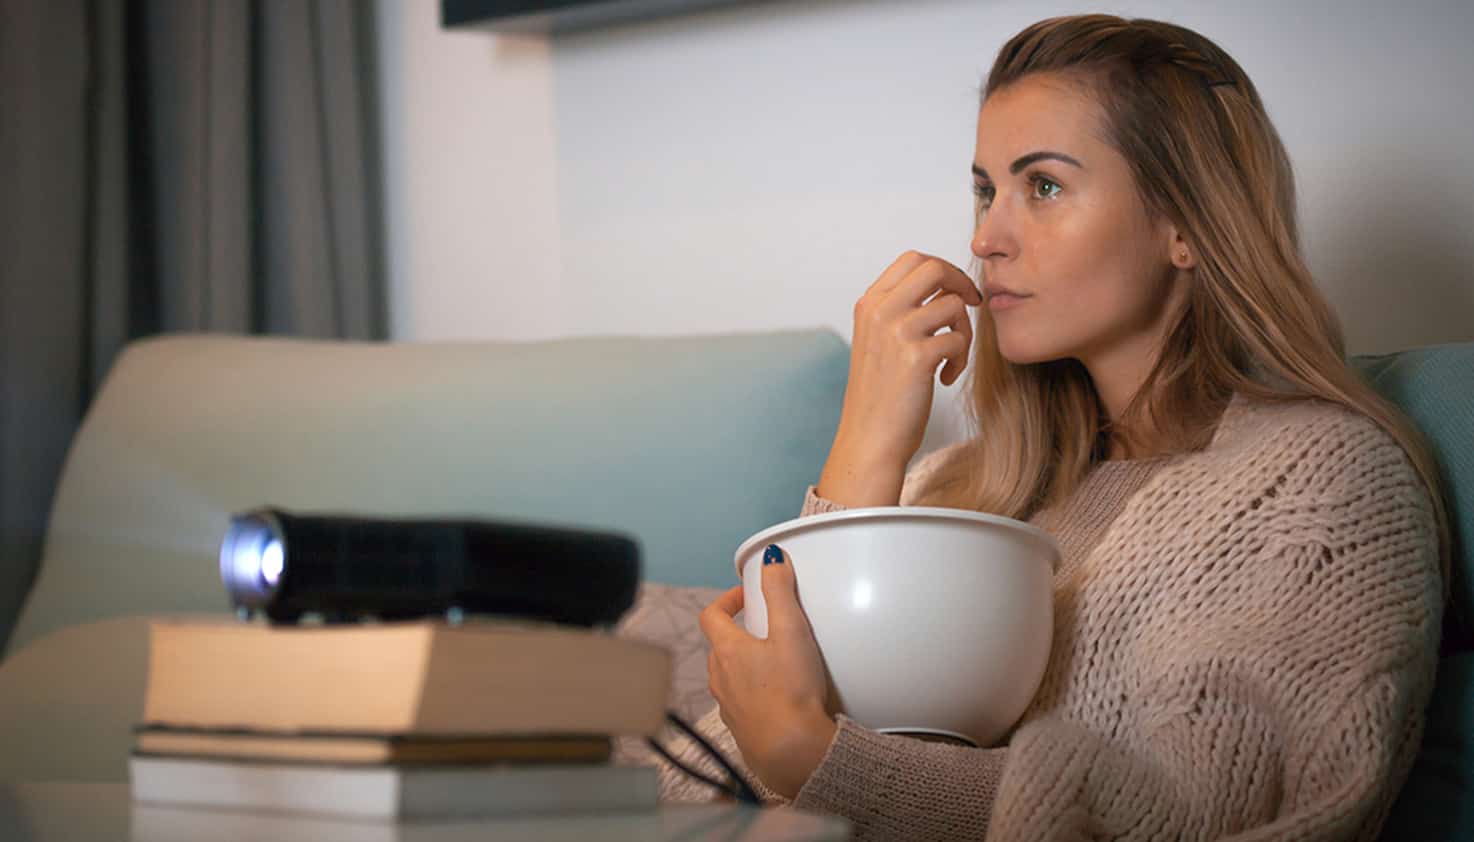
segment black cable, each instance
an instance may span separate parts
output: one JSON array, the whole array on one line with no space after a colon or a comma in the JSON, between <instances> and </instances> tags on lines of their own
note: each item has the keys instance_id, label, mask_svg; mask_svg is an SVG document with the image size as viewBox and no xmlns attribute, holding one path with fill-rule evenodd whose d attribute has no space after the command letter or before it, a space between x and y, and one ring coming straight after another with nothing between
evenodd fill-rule
<instances>
[{"instance_id":1,"label":"black cable","mask_svg":"<svg viewBox=\"0 0 1474 842\"><path fill-rule=\"evenodd\" d=\"M756 805L761 805L763 801L723 754L714 747L692 727L673 712L667 710L666 719L681 730L694 741L724 769L731 776L733 783L728 785L690 767L678 760L652 737L647 737L648 744L670 763L687 775L734 796L741 803Z\"/></svg>"},{"instance_id":2,"label":"black cable","mask_svg":"<svg viewBox=\"0 0 1474 842\"><path fill-rule=\"evenodd\" d=\"M735 795L734 788L725 783L689 767L679 760L666 749L650 738L647 738L648 744L668 762L688 775L697 779L721 791Z\"/></svg>"},{"instance_id":3,"label":"black cable","mask_svg":"<svg viewBox=\"0 0 1474 842\"><path fill-rule=\"evenodd\" d=\"M682 720L672 712L667 711L667 719L681 729L715 759L733 778L735 785L737 798L744 803L761 804L762 800L725 756L713 746L692 726Z\"/></svg>"}]
</instances>

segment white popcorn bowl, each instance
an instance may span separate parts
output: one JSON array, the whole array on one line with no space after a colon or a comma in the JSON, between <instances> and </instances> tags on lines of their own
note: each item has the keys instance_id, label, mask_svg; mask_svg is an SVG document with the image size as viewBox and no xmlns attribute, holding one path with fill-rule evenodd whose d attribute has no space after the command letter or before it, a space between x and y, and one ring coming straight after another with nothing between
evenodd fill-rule
<instances>
[{"instance_id":1,"label":"white popcorn bowl","mask_svg":"<svg viewBox=\"0 0 1474 842\"><path fill-rule=\"evenodd\" d=\"M744 625L751 635L767 637L767 612L761 589L762 555L773 542L787 551L797 582L799 601L807 616L828 671L838 710L874 731L954 739L980 746L994 746L1018 720L1039 688L1053 639L1052 579L1060 557L1056 541L1045 531L1015 519L948 508L898 506L853 509L790 520L758 532L741 544L734 559L744 588Z\"/></svg>"}]
</instances>

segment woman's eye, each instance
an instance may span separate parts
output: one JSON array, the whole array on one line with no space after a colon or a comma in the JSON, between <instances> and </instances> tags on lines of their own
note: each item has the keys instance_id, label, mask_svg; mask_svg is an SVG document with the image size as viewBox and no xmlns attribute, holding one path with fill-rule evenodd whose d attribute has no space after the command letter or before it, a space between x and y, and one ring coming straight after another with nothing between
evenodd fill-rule
<instances>
[{"instance_id":1,"label":"woman's eye","mask_svg":"<svg viewBox=\"0 0 1474 842\"><path fill-rule=\"evenodd\" d=\"M995 188L990 185L985 185L973 184L973 192L983 207L990 205L995 193Z\"/></svg>"},{"instance_id":2,"label":"woman's eye","mask_svg":"<svg viewBox=\"0 0 1474 842\"><path fill-rule=\"evenodd\" d=\"M1045 177L1038 177L1034 179L1034 190L1036 198L1047 199L1057 196L1061 190L1060 185Z\"/></svg>"}]
</instances>

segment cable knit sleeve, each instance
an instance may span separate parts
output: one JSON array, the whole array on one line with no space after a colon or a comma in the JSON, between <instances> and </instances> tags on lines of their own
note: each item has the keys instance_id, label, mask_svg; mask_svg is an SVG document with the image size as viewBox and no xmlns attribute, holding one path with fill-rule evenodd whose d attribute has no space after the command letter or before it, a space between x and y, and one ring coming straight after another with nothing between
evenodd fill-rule
<instances>
[{"instance_id":1,"label":"cable knit sleeve","mask_svg":"<svg viewBox=\"0 0 1474 842\"><path fill-rule=\"evenodd\" d=\"M792 802L794 807L843 816L853 822L855 840L980 840L986 832L992 806L1008 753L1006 748L978 749L872 732L842 714L837 718L840 726L824 758Z\"/></svg>"},{"instance_id":2,"label":"cable knit sleeve","mask_svg":"<svg viewBox=\"0 0 1474 842\"><path fill-rule=\"evenodd\" d=\"M1278 465L1252 494L1223 499L1215 520L1195 522L1211 538L1176 543L1161 527L1218 500L1165 498L1121 523L1092 559L1103 567L1082 571L1056 595L1068 623L1082 630L1051 655L1073 659L1073 673L1100 676L1072 694L1045 688L1058 701L1013 734L988 839L1374 839L1415 755L1435 669L1441 598L1432 515L1425 492L1399 449L1367 425L1329 437L1295 441L1298 461ZM1152 527L1161 534L1155 572L1111 553L1141 548ZM1192 555L1172 557L1172 546L1188 548Z\"/></svg>"},{"instance_id":3,"label":"cable knit sleeve","mask_svg":"<svg viewBox=\"0 0 1474 842\"><path fill-rule=\"evenodd\" d=\"M960 453L965 443L958 442L927 453L916 459L904 476L899 498L899 505L911 505L927 479L946 462ZM800 517L846 510L846 506L818 495L816 485L809 485L806 491L800 513Z\"/></svg>"},{"instance_id":4,"label":"cable knit sleeve","mask_svg":"<svg viewBox=\"0 0 1474 842\"><path fill-rule=\"evenodd\" d=\"M852 822L854 840L980 840L988 827L990 807L997 791L1007 750L968 748L879 733L863 727L841 713L837 718L839 729L816 770L791 802L769 788L746 767L739 748L715 708L695 726L734 765L767 805L784 805L841 816ZM662 769L662 801L710 800L715 794L711 788L676 773L667 766ZM709 775L723 776L719 767L684 738L675 742L684 761Z\"/></svg>"},{"instance_id":5,"label":"cable knit sleeve","mask_svg":"<svg viewBox=\"0 0 1474 842\"><path fill-rule=\"evenodd\" d=\"M846 510L846 506L819 496L817 492L817 486L811 485L807 489L799 517L806 517L814 515Z\"/></svg>"}]
</instances>

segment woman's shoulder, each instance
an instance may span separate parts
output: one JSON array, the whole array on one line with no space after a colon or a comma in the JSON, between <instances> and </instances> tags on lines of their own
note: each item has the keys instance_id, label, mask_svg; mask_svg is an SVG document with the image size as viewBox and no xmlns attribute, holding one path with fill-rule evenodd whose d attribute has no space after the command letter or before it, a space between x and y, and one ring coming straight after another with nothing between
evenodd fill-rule
<instances>
[{"instance_id":1,"label":"woman's shoulder","mask_svg":"<svg viewBox=\"0 0 1474 842\"><path fill-rule=\"evenodd\" d=\"M1265 399L1238 393L1233 397L1208 448L1195 461L1212 469L1218 477L1270 475L1281 480L1292 474L1314 487L1327 491L1352 489L1372 476L1418 481L1413 465L1395 438L1369 415L1319 398Z\"/></svg>"},{"instance_id":2,"label":"woman's shoulder","mask_svg":"<svg viewBox=\"0 0 1474 842\"><path fill-rule=\"evenodd\" d=\"M1173 473L1172 485L1160 487L1152 499L1195 526L1177 532L1198 547L1229 547L1230 554L1248 563L1224 567L1231 574L1289 595L1304 590L1322 605L1340 604L1346 618L1381 613L1418 630L1419 640L1438 624L1441 580L1437 526L1431 494L1397 439L1368 414L1321 399L1265 400L1236 395L1208 449L1190 459L1192 469ZM1391 603L1382 597L1393 586L1422 598ZM1224 541L1228 533L1245 540Z\"/></svg>"}]
</instances>

